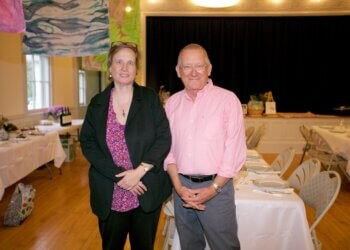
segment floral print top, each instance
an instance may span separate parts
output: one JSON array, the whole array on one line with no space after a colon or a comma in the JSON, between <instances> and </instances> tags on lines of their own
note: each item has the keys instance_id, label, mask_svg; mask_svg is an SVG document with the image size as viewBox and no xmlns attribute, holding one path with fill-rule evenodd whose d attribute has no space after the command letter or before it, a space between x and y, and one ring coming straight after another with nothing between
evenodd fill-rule
<instances>
[{"instance_id":1,"label":"floral print top","mask_svg":"<svg viewBox=\"0 0 350 250\"><path fill-rule=\"evenodd\" d=\"M125 139L125 125L120 124L116 118L116 115L113 109L113 98L111 94L110 98L109 105L107 122L106 141L108 147L111 153L114 163L118 166L128 170L133 168L132 165L129 154ZM139 206L139 202L137 197L130 192L118 186L114 182L114 188L111 209L115 211L122 212L128 211L133 209Z\"/></svg>"}]
</instances>

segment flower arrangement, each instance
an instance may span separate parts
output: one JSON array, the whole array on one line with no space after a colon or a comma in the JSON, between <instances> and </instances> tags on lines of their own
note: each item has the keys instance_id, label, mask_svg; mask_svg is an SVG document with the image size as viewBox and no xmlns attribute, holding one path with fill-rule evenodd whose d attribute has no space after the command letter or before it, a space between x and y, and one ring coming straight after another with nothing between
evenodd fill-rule
<instances>
[{"instance_id":1,"label":"flower arrangement","mask_svg":"<svg viewBox=\"0 0 350 250\"><path fill-rule=\"evenodd\" d=\"M50 116L55 120L59 119L60 115L63 113L64 107L63 105L52 105L54 106L50 106L45 113L45 116L48 120L50 117Z\"/></svg>"},{"instance_id":2,"label":"flower arrangement","mask_svg":"<svg viewBox=\"0 0 350 250\"><path fill-rule=\"evenodd\" d=\"M265 94L261 93L260 94L256 94L250 95L250 100L253 101L259 101L266 102L267 98Z\"/></svg>"}]
</instances>

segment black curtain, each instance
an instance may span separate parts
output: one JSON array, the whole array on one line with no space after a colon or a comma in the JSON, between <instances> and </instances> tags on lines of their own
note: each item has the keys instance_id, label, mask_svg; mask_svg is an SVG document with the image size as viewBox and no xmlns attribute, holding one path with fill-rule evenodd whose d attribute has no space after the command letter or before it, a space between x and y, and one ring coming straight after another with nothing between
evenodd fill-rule
<instances>
[{"instance_id":1,"label":"black curtain","mask_svg":"<svg viewBox=\"0 0 350 250\"><path fill-rule=\"evenodd\" d=\"M231 90L236 93L242 103L248 103L250 94L256 94L271 90L277 103L277 111L282 112L305 112L309 111L322 114L330 114L334 112L334 108L343 105L350 106L350 95L348 90L350 83L349 73L350 69L350 16L274 17L169 17L149 16L146 20L146 46L147 56L146 63L147 85L157 90L162 84L168 90L173 93L183 88L181 81L176 76L175 67L179 50L188 43L198 43L205 47L208 52L213 67L212 78L215 84Z\"/></svg>"}]
</instances>

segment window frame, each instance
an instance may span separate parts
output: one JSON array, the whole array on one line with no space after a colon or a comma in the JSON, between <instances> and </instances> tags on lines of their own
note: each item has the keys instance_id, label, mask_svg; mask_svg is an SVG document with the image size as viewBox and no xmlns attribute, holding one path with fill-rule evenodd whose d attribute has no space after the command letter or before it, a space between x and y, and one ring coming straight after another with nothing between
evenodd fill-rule
<instances>
[{"instance_id":1,"label":"window frame","mask_svg":"<svg viewBox=\"0 0 350 250\"><path fill-rule=\"evenodd\" d=\"M26 54L23 58L24 62L25 82L24 86L25 100L24 106L28 113L32 113L39 112L45 110L52 105L53 102L52 97L53 88L52 77L52 60L50 56L43 55L39 54ZM35 56L39 56L40 57L40 61L42 61L41 57L45 57L47 59L47 63L44 67L47 67L47 80L41 80L33 81L36 82L40 82L42 94L42 104L46 102L45 101L44 98L48 98L46 105L41 105L41 107L37 108L34 107L30 109L29 106L29 97L28 93L29 89L29 82L32 82L31 81L28 76L28 63L27 56L31 56L33 61ZM43 67L44 66L40 66L42 70ZM47 88L47 91L44 89ZM34 73L35 75L35 70Z\"/></svg>"},{"instance_id":2,"label":"window frame","mask_svg":"<svg viewBox=\"0 0 350 250\"><path fill-rule=\"evenodd\" d=\"M79 69L78 72L78 102L80 107L84 107L87 106L87 86L86 75L86 71L82 69ZM81 86L81 78L83 78L83 86ZM83 100L83 102L81 102L81 97ZM82 93L82 97L81 95Z\"/></svg>"}]
</instances>

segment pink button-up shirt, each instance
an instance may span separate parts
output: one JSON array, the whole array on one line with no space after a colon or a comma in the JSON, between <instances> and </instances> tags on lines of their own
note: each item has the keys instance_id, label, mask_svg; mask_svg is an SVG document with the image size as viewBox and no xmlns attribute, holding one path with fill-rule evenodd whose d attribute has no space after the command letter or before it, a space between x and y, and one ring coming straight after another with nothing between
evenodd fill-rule
<instances>
[{"instance_id":1,"label":"pink button-up shirt","mask_svg":"<svg viewBox=\"0 0 350 250\"><path fill-rule=\"evenodd\" d=\"M241 104L236 95L232 92L214 85L209 78L208 84L198 93L194 102L183 90L173 95L167 100L165 108L170 124L172 136L172 144L170 152L166 158L164 164L166 170L169 163L175 163L179 173L190 175L206 175L217 174L224 177L233 178L244 164L246 156L245 130Z\"/></svg>"}]
</instances>

